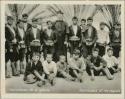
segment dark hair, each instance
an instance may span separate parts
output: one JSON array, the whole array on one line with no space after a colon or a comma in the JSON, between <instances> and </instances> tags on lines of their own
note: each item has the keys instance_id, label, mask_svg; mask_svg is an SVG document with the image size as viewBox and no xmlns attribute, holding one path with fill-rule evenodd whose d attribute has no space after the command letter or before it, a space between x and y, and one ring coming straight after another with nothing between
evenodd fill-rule
<instances>
[{"instance_id":1,"label":"dark hair","mask_svg":"<svg viewBox=\"0 0 125 99\"><path fill-rule=\"evenodd\" d=\"M39 20L35 18L34 19L33 17L32 22L37 22Z\"/></svg>"},{"instance_id":2,"label":"dark hair","mask_svg":"<svg viewBox=\"0 0 125 99\"><path fill-rule=\"evenodd\" d=\"M100 25L105 25L105 23L103 22L101 22Z\"/></svg>"},{"instance_id":3,"label":"dark hair","mask_svg":"<svg viewBox=\"0 0 125 99\"><path fill-rule=\"evenodd\" d=\"M87 20L88 22L88 20L92 20L93 22L93 18L92 17L88 17Z\"/></svg>"},{"instance_id":4,"label":"dark hair","mask_svg":"<svg viewBox=\"0 0 125 99\"><path fill-rule=\"evenodd\" d=\"M82 19L80 20L86 22L86 19Z\"/></svg>"},{"instance_id":5,"label":"dark hair","mask_svg":"<svg viewBox=\"0 0 125 99\"><path fill-rule=\"evenodd\" d=\"M12 16L7 16L7 20L11 20L9 19L14 20Z\"/></svg>"},{"instance_id":6,"label":"dark hair","mask_svg":"<svg viewBox=\"0 0 125 99\"><path fill-rule=\"evenodd\" d=\"M62 55L59 56L59 58L63 57L67 57L66 56L62 54Z\"/></svg>"},{"instance_id":7,"label":"dark hair","mask_svg":"<svg viewBox=\"0 0 125 99\"><path fill-rule=\"evenodd\" d=\"M52 24L52 21L48 20L46 23L48 24L50 21Z\"/></svg>"},{"instance_id":8,"label":"dark hair","mask_svg":"<svg viewBox=\"0 0 125 99\"><path fill-rule=\"evenodd\" d=\"M26 13L21 16L23 17L28 17L28 13L27 15Z\"/></svg>"},{"instance_id":9,"label":"dark hair","mask_svg":"<svg viewBox=\"0 0 125 99\"><path fill-rule=\"evenodd\" d=\"M60 10L56 12L58 13L56 14L65 14Z\"/></svg>"},{"instance_id":10,"label":"dark hair","mask_svg":"<svg viewBox=\"0 0 125 99\"><path fill-rule=\"evenodd\" d=\"M73 54L77 54L80 55L80 50L76 49L73 51Z\"/></svg>"},{"instance_id":11,"label":"dark hair","mask_svg":"<svg viewBox=\"0 0 125 99\"><path fill-rule=\"evenodd\" d=\"M77 20L79 19L75 16L71 19L74 20L74 19Z\"/></svg>"},{"instance_id":12,"label":"dark hair","mask_svg":"<svg viewBox=\"0 0 125 99\"><path fill-rule=\"evenodd\" d=\"M40 53L36 52L35 52L31 55L34 56L39 56L40 58Z\"/></svg>"},{"instance_id":13,"label":"dark hair","mask_svg":"<svg viewBox=\"0 0 125 99\"><path fill-rule=\"evenodd\" d=\"M94 48L93 47L92 52L96 52L94 51L99 52L99 49L98 48Z\"/></svg>"},{"instance_id":14,"label":"dark hair","mask_svg":"<svg viewBox=\"0 0 125 99\"><path fill-rule=\"evenodd\" d=\"M113 48L111 47L107 49L107 52L111 50L112 52L113 50Z\"/></svg>"},{"instance_id":15,"label":"dark hair","mask_svg":"<svg viewBox=\"0 0 125 99\"><path fill-rule=\"evenodd\" d=\"M17 24L17 25L21 23L22 22L24 21L20 19L18 19Z\"/></svg>"},{"instance_id":16,"label":"dark hair","mask_svg":"<svg viewBox=\"0 0 125 99\"><path fill-rule=\"evenodd\" d=\"M47 53L47 55L51 55L53 57L52 53Z\"/></svg>"}]
</instances>

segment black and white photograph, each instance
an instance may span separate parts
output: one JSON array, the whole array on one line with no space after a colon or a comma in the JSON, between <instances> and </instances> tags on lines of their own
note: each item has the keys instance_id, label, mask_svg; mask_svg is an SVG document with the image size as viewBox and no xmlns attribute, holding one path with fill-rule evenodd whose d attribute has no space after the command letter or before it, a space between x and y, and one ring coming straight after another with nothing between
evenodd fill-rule
<instances>
[{"instance_id":1,"label":"black and white photograph","mask_svg":"<svg viewBox=\"0 0 125 99\"><path fill-rule=\"evenodd\" d=\"M123 6L121 3L112 4L100 3L95 4L87 3L61 3L49 3L45 4L39 3L31 3L6 3L4 6L4 21L4 32L2 37L3 41L2 45L4 50L4 60L4 66L3 66L5 82L5 92L10 94L19 93L25 93L52 94L110 94L122 94L122 75L124 72L124 65L121 61L123 56L123 48L124 40L122 40L124 35L123 31L122 20L123 14L122 10Z\"/></svg>"}]
</instances>

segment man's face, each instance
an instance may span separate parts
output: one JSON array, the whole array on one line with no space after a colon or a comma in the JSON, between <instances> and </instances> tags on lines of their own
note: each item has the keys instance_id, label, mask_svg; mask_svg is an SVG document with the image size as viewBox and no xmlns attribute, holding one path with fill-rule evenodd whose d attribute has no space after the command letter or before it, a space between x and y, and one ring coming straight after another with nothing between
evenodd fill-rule
<instances>
[{"instance_id":1,"label":"man's face","mask_svg":"<svg viewBox=\"0 0 125 99\"><path fill-rule=\"evenodd\" d=\"M73 54L73 57L76 61L79 57L79 54Z\"/></svg>"},{"instance_id":2,"label":"man's face","mask_svg":"<svg viewBox=\"0 0 125 99\"><path fill-rule=\"evenodd\" d=\"M63 14L59 14L61 13L57 14L58 20L63 20Z\"/></svg>"},{"instance_id":3,"label":"man's face","mask_svg":"<svg viewBox=\"0 0 125 99\"><path fill-rule=\"evenodd\" d=\"M100 25L100 29L103 30L104 30L105 26L106 25Z\"/></svg>"},{"instance_id":4,"label":"man's face","mask_svg":"<svg viewBox=\"0 0 125 99\"><path fill-rule=\"evenodd\" d=\"M34 55L32 59L33 59L34 62L37 62L39 60L39 56L35 55Z\"/></svg>"},{"instance_id":5,"label":"man's face","mask_svg":"<svg viewBox=\"0 0 125 99\"><path fill-rule=\"evenodd\" d=\"M24 26L23 22L21 22L17 25L21 28L24 28Z\"/></svg>"},{"instance_id":6,"label":"man's face","mask_svg":"<svg viewBox=\"0 0 125 99\"><path fill-rule=\"evenodd\" d=\"M61 56L60 58L60 62L63 63L67 60L66 59L65 56Z\"/></svg>"},{"instance_id":7,"label":"man's face","mask_svg":"<svg viewBox=\"0 0 125 99\"><path fill-rule=\"evenodd\" d=\"M93 57L97 57L98 55L98 51L93 51L92 53Z\"/></svg>"},{"instance_id":8,"label":"man's face","mask_svg":"<svg viewBox=\"0 0 125 99\"><path fill-rule=\"evenodd\" d=\"M93 22L93 20L88 20L87 23L87 25L91 26Z\"/></svg>"},{"instance_id":9,"label":"man's face","mask_svg":"<svg viewBox=\"0 0 125 99\"><path fill-rule=\"evenodd\" d=\"M23 21L26 23L28 18L29 17L23 17Z\"/></svg>"},{"instance_id":10,"label":"man's face","mask_svg":"<svg viewBox=\"0 0 125 99\"><path fill-rule=\"evenodd\" d=\"M87 23L85 21L81 21L81 25L85 25Z\"/></svg>"},{"instance_id":11,"label":"man's face","mask_svg":"<svg viewBox=\"0 0 125 99\"><path fill-rule=\"evenodd\" d=\"M108 53L108 56L112 56L113 55L113 51L111 50L110 50L106 53Z\"/></svg>"},{"instance_id":12,"label":"man's face","mask_svg":"<svg viewBox=\"0 0 125 99\"><path fill-rule=\"evenodd\" d=\"M37 22L35 20L33 23L32 21L32 25L35 29L37 26Z\"/></svg>"},{"instance_id":13,"label":"man's face","mask_svg":"<svg viewBox=\"0 0 125 99\"><path fill-rule=\"evenodd\" d=\"M50 54L48 54L46 58L46 59L49 64L52 60L52 55Z\"/></svg>"},{"instance_id":14,"label":"man's face","mask_svg":"<svg viewBox=\"0 0 125 99\"><path fill-rule=\"evenodd\" d=\"M72 20L74 25L77 25L78 21L77 19L74 19Z\"/></svg>"},{"instance_id":15,"label":"man's face","mask_svg":"<svg viewBox=\"0 0 125 99\"><path fill-rule=\"evenodd\" d=\"M8 24L11 25L12 25L14 20L12 19L8 19Z\"/></svg>"},{"instance_id":16,"label":"man's face","mask_svg":"<svg viewBox=\"0 0 125 99\"><path fill-rule=\"evenodd\" d=\"M50 28L52 27L52 22L48 22L47 24L49 29Z\"/></svg>"}]
</instances>

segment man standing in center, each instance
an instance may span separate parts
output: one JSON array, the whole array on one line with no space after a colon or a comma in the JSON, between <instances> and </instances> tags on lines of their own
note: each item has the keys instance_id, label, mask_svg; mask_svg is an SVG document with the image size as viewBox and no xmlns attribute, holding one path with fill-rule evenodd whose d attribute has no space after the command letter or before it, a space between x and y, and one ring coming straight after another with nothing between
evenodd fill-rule
<instances>
[{"instance_id":1,"label":"man standing in center","mask_svg":"<svg viewBox=\"0 0 125 99\"><path fill-rule=\"evenodd\" d=\"M57 18L58 18L54 24L55 31L57 36L56 50L56 54L57 62L59 60L59 56L62 54L66 54L66 46L64 46L68 44L67 41L67 35L69 32L68 25L63 19L63 12L59 11L57 13Z\"/></svg>"},{"instance_id":2,"label":"man standing in center","mask_svg":"<svg viewBox=\"0 0 125 99\"><path fill-rule=\"evenodd\" d=\"M97 38L97 32L96 28L92 25L93 21L93 20L90 16L87 20L87 28L83 35L83 47L84 49L83 53L86 53L85 57L86 57L92 53L92 50L95 45Z\"/></svg>"},{"instance_id":3,"label":"man standing in center","mask_svg":"<svg viewBox=\"0 0 125 99\"><path fill-rule=\"evenodd\" d=\"M78 24L78 18L77 17L73 17L72 19L73 23L69 28L69 35L68 36L70 44L71 50L71 54L73 54L74 49L79 49L81 46L81 42L82 38L81 33L81 28Z\"/></svg>"}]
</instances>

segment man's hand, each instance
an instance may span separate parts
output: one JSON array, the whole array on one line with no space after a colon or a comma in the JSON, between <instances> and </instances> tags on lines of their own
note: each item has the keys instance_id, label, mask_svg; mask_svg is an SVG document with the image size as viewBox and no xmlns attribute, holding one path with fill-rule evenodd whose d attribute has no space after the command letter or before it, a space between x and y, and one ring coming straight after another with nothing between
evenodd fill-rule
<instances>
[{"instance_id":1,"label":"man's hand","mask_svg":"<svg viewBox=\"0 0 125 99\"><path fill-rule=\"evenodd\" d=\"M10 52L13 52L13 49L11 47Z\"/></svg>"},{"instance_id":2,"label":"man's hand","mask_svg":"<svg viewBox=\"0 0 125 99\"><path fill-rule=\"evenodd\" d=\"M68 42L66 41L63 43L67 46L68 46Z\"/></svg>"},{"instance_id":3,"label":"man's hand","mask_svg":"<svg viewBox=\"0 0 125 99\"><path fill-rule=\"evenodd\" d=\"M15 43L18 41L15 39L13 39L12 42Z\"/></svg>"}]
</instances>

